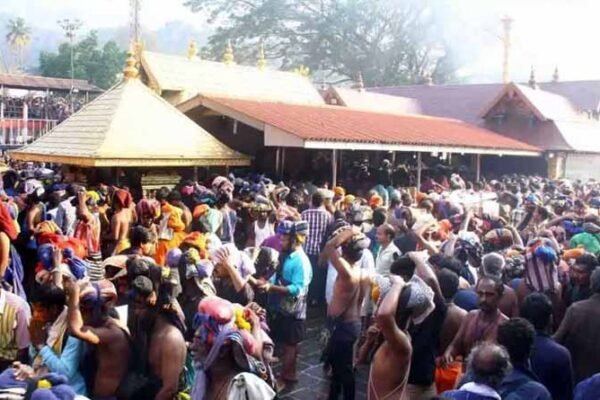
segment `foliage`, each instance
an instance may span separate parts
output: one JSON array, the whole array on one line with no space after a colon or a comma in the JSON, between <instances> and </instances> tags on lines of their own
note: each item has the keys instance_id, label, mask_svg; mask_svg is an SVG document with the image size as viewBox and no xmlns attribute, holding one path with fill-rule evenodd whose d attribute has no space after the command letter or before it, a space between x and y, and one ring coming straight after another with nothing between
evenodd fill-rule
<instances>
[{"instance_id":1,"label":"foliage","mask_svg":"<svg viewBox=\"0 0 600 400\"><path fill-rule=\"evenodd\" d=\"M430 0L186 0L185 4L194 12L202 12L207 15L210 22L219 26L211 37L205 50L211 58L221 59L227 40L231 40L234 46L236 62L256 61L260 43L264 45L267 57L280 62L283 69L291 69L299 65L305 65L329 81L336 80L341 81L353 79L361 72L365 82L369 86L420 82L430 75L438 82L447 81L455 69L452 56L442 40L442 34L437 31Z\"/></svg>"},{"instance_id":2,"label":"foliage","mask_svg":"<svg viewBox=\"0 0 600 400\"><path fill-rule=\"evenodd\" d=\"M17 60L19 69L23 69L23 52L31 40L31 28L28 26L23 18L19 17L18 18L9 20L6 27L7 31L5 38L8 44L17 54L18 60Z\"/></svg>"},{"instance_id":3,"label":"foliage","mask_svg":"<svg viewBox=\"0 0 600 400\"><path fill-rule=\"evenodd\" d=\"M74 78L87 80L100 87L106 89L116 83L118 75L122 70L124 63L126 52L120 49L114 41L108 41L101 48L98 42L98 38L96 32L92 31L83 40L73 45L74 55ZM71 48L69 43L65 42L59 46L58 53L48 52L41 52L39 60L39 73L45 76L65 78L71 78L71 66L70 62L71 52Z\"/></svg>"}]
</instances>

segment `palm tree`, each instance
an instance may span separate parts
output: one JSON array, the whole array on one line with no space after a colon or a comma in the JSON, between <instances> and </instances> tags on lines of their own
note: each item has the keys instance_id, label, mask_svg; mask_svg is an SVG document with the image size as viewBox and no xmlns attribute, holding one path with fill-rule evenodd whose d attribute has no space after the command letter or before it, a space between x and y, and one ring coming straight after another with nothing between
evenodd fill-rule
<instances>
[{"instance_id":1,"label":"palm tree","mask_svg":"<svg viewBox=\"0 0 600 400\"><path fill-rule=\"evenodd\" d=\"M18 18L9 20L7 26L6 40L9 45L18 55L18 67L21 71L23 67L23 53L26 46L30 43L31 39L30 35L32 29L28 26L23 18L19 17Z\"/></svg>"}]
</instances>

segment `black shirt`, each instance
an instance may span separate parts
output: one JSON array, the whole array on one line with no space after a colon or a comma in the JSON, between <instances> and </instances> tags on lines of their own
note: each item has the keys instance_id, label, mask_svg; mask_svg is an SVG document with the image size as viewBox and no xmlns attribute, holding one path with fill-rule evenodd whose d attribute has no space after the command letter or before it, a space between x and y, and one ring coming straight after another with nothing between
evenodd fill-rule
<instances>
[{"instance_id":1,"label":"black shirt","mask_svg":"<svg viewBox=\"0 0 600 400\"><path fill-rule=\"evenodd\" d=\"M447 307L445 303L436 299L435 309L421 324L411 326L408 330L411 337L412 351L411 366L407 383L422 386L429 386L435 381L435 360L437 353L440 334L447 311Z\"/></svg>"}]
</instances>

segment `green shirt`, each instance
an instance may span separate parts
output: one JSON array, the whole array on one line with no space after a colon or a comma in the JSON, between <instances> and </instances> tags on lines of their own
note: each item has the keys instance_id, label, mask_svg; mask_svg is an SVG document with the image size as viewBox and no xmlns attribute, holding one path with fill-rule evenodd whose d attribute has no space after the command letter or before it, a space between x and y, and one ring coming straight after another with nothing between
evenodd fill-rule
<instances>
[{"instance_id":1,"label":"green shirt","mask_svg":"<svg viewBox=\"0 0 600 400\"><path fill-rule=\"evenodd\" d=\"M600 251L600 234L593 234L585 232L576 235L571 238L570 243L570 248L575 248L583 246L586 251L591 253L596 254Z\"/></svg>"}]
</instances>

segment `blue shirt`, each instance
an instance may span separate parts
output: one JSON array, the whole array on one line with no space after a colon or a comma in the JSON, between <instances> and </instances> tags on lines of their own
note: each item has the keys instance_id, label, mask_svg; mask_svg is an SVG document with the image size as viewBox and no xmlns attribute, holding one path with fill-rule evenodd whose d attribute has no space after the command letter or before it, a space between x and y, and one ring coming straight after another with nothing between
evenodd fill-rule
<instances>
[{"instance_id":1,"label":"blue shirt","mask_svg":"<svg viewBox=\"0 0 600 400\"><path fill-rule=\"evenodd\" d=\"M86 395L86 387L84 379L79 370L79 366L84 348L83 342L75 337L69 336L61 354L57 355L49 346L43 346L39 353L42 358L44 365L52 372L62 374L68 378L69 384L78 395Z\"/></svg>"},{"instance_id":2,"label":"blue shirt","mask_svg":"<svg viewBox=\"0 0 600 400\"><path fill-rule=\"evenodd\" d=\"M547 389L540 383L537 380L536 376L530 371L521 367L514 366L510 374L503 381L499 392L503 400L553 400Z\"/></svg>"},{"instance_id":3,"label":"blue shirt","mask_svg":"<svg viewBox=\"0 0 600 400\"><path fill-rule=\"evenodd\" d=\"M281 274L283 278L287 282L286 286L290 295L296 297L302 294L305 289L307 289L312 279L312 269L309 258L301 248L291 253L284 259Z\"/></svg>"},{"instance_id":4,"label":"blue shirt","mask_svg":"<svg viewBox=\"0 0 600 400\"><path fill-rule=\"evenodd\" d=\"M542 333L538 333L535 340L533 352L531 359L532 369L539 379L542 384L548 389L554 399L568 400L572 399L573 389L574 383L573 372L570 352L564 347L548 336Z\"/></svg>"}]
</instances>

